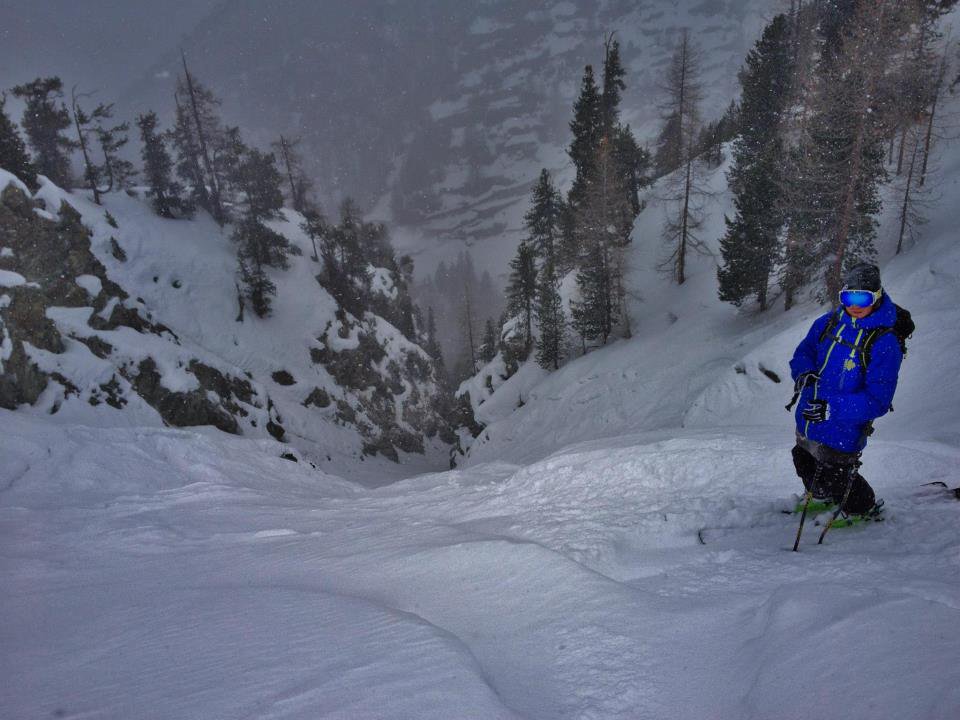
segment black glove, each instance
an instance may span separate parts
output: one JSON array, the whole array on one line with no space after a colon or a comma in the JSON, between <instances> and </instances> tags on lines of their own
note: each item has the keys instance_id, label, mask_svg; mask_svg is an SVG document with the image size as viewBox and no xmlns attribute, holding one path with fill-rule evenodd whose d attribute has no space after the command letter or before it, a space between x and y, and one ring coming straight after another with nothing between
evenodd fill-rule
<instances>
[{"instance_id":1,"label":"black glove","mask_svg":"<svg viewBox=\"0 0 960 720\"><path fill-rule=\"evenodd\" d=\"M812 384L816 384L819 380L819 374L814 371L808 371L800 374L796 379L794 387L794 391L798 393L807 385Z\"/></svg>"},{"instance_id":2,"label":"black glove","mask_svg":"<svg viewBox=\"0 0 960 720\"><path fill-rule=\"evenodd\" d=\"M819 399L815 400L811 400L801 412L802 417L808 421L817 423L827 420L829 416L828 404L826 400Z\"/></svg>"}]
</instances>

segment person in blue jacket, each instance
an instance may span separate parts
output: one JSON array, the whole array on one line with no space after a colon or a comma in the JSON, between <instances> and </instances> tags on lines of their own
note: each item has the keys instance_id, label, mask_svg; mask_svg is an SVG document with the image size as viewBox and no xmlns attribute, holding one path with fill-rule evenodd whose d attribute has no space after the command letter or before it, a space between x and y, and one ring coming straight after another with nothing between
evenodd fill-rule
<instances>
[{"instance_id":1,"label":"person in blue jacket","mask_svg":"<svg viewBox=\"0 0 960 720\"><path fill-rule=\"evenodd\" d=\"M877 513L882 502L877 503L873 489L859 473L860 455L872 430L872 421L891 410L903 354L899 340L891 330L897 318L896 306L881 286L879 268L869 264L859 264L848 271L839 295L840 306L818 318L798 346L789 365L799 397L796 412L796 445L792 451L796 472L815 499L832 499L848 515L869 515ZM869 365L865 363L863 347L869 345Z\"/></svg>"}]
</instances>

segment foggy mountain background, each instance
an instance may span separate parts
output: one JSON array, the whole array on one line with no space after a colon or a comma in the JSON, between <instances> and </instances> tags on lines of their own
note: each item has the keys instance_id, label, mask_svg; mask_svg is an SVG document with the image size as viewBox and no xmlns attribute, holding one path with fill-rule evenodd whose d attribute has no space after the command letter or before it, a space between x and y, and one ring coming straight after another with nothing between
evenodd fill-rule
<instances>
[{"instance_id":1,"label":"foggy mountain background","mask_svg":"<svg viewBox=\"0 0 960 720\"><path fill-rule=\"evenodd\" d=\"M414 255L419 275L470 246L477 266L502 279L511 253L522 235L522 220L538 170L546 166L563 187L572 171L566 154L572 105L586 63L601 67L604 35L615 31L628 73L622 113L642 144L653 141L659 117L658 81L670 57L677 31L690 26L704 55L705 121L718 117L737 93L736 73L765 21L782 5L761 0L619 0L546 3L533 0L452 3L441 0L322 2L306 0L240 0L148 3L113 0L80 3L4 1L0 3L0 87L7 88L41 74L60 74L66 88L99 89L98 100L115 102L121 119L154 108L167 126L173 117L172 96L183 48L193 72L222 99L224 121L242 126L249 143L265 147L280 134L303 137L301 148L321 202L330 213L344 196L352 196L375 217L388 222L398 250Z\"/></svg>"}]
</instances>

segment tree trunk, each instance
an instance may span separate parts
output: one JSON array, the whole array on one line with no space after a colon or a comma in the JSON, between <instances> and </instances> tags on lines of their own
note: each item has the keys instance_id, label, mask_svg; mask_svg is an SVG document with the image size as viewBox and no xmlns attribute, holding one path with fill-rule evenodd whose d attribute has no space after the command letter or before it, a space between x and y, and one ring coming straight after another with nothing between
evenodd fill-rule
<instances>
[{"instance_id":1,"label":"tree trunk","mask_svg":"<svg viewBox=\"0 0 960 720\"><path fill-rule=\"evenodd\" d=\"M907 124L906 121L901 129L899 151L897 164L896 175L898 176L902 173L902 169L906 142L907 128Z\"/></svg>"},{"instance_id":2,"label":"tree trunk","mask_svg":"<svg viewBox=\"0 0 960 720\"><path fill-rule=\"evenodd\" d=\"M929 160L934 122L939 96L942 85L944 73L944 67L942 64L930 111L925 136L922 166L918 183L919 188L925 184Z\"/></svg>"},{"instance_id":3,"label":"tree trunk","mask_svg":"<svg viewBox=\"0 0 960 720\"><path fill-rule=\"evenodd\" d=\"M692 149L688 154L686 167L684 197L681 220L681 227L678 250L677 265L677 274L678 284L682 285L685 281L685 260L687 241L689 229L688 226L690 193L691 195L692 167L693 159L688 155L692 153Z\"/></svg>"},{"instance_id":4,"label":"tree trunk","mask_svg":"<svg viewBox=\"0 0 960 720\"><path fill-rule=\"evenodd\" d=\"M908 221L909 210L911 201L911 192L918 149L919 142L917 138L914 142L913 150L908 170L904 195L901 211L899 235L896 254L900 254L904 236Z\"/></svg>"},{"instance_id":5,"label":"tree trunk","mask_svg":"<svg viewBox=\"0 0 960 720\"><path fill-rule=\"evenodd\" d=\"M237 293L238 305L238 315L235 320L235 322L244 322L244 315L245 303L243 295L239 283L235 283Z\"/></svg>"},{"instance_id":6,"label":"tree trunk","mask_svg":"<svg viewBox=\"0 0 960 720\"><path fill-rule=\"evenodd\" d=\"M465 307L467 330L471 367L471 372L475 373L477 369L476 364L476 354L472 324L472 312L469 287L465 290Z\"/></svg>"}]
</instances>

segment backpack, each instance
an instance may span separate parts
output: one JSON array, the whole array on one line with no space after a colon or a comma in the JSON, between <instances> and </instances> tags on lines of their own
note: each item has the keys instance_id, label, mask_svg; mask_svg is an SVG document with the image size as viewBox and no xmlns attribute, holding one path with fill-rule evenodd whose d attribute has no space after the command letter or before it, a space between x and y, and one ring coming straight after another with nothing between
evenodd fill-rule
<instances>
[{"instance_id":1,"label":"backpack","mask_svg":"<svg viewBox=\"0 0 960 720\"><path fill-rule=\"evenodd\" d=\"M896 318L892 327L882 327L870 331L858 348L862 367L865 372L869 365L871 350L877 339L892 332L897 339L904 358L907 354L907 341L915 330L915 324L909 311L895 304ZM818 342L821 343L832 334L839 321L839 314L842 310L832 314L820 337ZM850 344L840 340L839 342L852 348Z\"/></svg>"}]
</instances>

